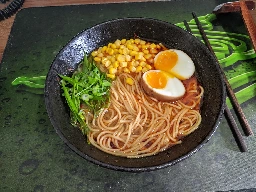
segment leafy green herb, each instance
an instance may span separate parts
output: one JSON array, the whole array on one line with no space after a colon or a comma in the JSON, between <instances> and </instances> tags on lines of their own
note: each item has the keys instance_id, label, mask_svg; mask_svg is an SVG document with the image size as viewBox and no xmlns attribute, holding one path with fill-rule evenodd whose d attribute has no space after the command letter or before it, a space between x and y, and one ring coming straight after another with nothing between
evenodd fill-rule
<instances>
[{"instance_id":1,"label":"leafy green herb","mask_svg":"<svg viewBox=\"0 0 256 192\"><path fill-rule=\"evenodd\" d=\"M84 116L84 112L81 108L81 105L85 105L88 109L88 110L94 114L96 114L101 108L106 107L109 103L109 99L110 95L109 92L111 84L111 80L107 77L105 73L101 72L92 59L93 58L89 58L85 55L83 62L79 66L77 71L73 73L71 77L60 75L62 79L61 82L63 93L65 97L71 112L71 122L75 125L79 124L81 129L84 134L89 130L85 122Z\"/></svg>"},{"instance_id":2,"label":"leafy green herb","mask_svg":"<svg viewBox=\"0 0 256 192\"><path fill-rule=\"evenodd\" d=\"M25 85L32 88L39 88L43 89L45 86L45 84L46 76L30 77L21 76L16 78L12 81L12 85Z\"/></svg>"}]
</instances>

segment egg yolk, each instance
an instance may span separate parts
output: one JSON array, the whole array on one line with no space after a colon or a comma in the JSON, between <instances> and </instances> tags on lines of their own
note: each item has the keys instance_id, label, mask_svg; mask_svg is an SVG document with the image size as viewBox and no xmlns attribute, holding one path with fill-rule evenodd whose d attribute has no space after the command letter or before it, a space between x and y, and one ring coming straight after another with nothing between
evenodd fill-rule
<instances>
[{"instance_id":1,"label":"egg yolk","mask_svg":"<svg viewBox=\"0 0 256 192\"><path fill-rule=\"evenodd\" d=\"M178 56L176 52L168 50L166 51L164 51L159 54L156 59L154 63L154 65L156 69L168 72L169 71L174 67L178 60Z\"/></svg>"},{"instance_id":2,"label":"egg yolk","mask_svg":"<svg viewBox=\"0 0 256 192\"><path fill-rule=\"evenodd\" d=\"M148 73L147 72L146 79L146 80L148 84L149 85L153 88L160 89L166 87L167 82L168 78L168 77L165 73L158 71L160 72L153 71Z\"/></svg>"}]
</instances>

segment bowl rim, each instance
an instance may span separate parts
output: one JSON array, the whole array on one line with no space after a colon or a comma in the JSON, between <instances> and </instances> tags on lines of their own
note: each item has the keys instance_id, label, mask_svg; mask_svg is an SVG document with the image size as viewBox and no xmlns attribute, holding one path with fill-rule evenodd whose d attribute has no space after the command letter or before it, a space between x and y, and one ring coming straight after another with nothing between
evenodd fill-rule
<instances>
[{"instance_id":1,"label":"bowl rim","mask_svg":"<svg viewBox=\"0 0 256 192\"><path fill-rule=\"evenodd\" d=\"M218 63L216 57L212 57L215 61L218 72L220 74L221 82L222 95L220 107L215 123L208 135L203 139L201 141L195 148L184 155L180 156L180 157L163 164L147 167L128 167L113 165L103 162L91 157L86 154L82 152L76 147L72 144L69 141L58 127L55 121L52 120L50 112L48 106L49 106L49 102L47 98L48 87L45 83L44 93L44 97L47 113L52 125L59 136L66 145L76 153L80 156L93 163L102 167L118 171L133 172L142 172L158 170L175 164L186 159L191 156L202 148L211 138L217 129L223 117L226 101L226 87L224 83L223 76L224 75L221 70L221 66ZM145 17L122 17L124 18L119 18L107 20L86 28L72 37L59 51L55 56L51 64L48 72L46 78L46 84L48 80L50 72L58 56L64 48L77 39L82 34L86 31L109 23L116 22L124 20L145 20L162 23L171 27L178 28L178 30L182 30L189 34L195 38L200 42L198 38L195 37L192 33L181 28L169 22L153 18ZM204 45L208 52L213 55L203 43L202 44L203 47Z\"/></svg>"}]
</instances>

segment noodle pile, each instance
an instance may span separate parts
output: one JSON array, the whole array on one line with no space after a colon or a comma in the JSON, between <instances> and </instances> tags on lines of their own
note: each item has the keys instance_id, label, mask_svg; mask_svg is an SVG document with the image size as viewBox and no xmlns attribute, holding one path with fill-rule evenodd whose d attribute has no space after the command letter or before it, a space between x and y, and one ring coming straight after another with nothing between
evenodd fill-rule
<instances>
[{"instance_id":1,"label":"noodle pile","mask_svg":"<svg viewBox=\"0 0 256 192\"><path fill-rule=\"evenodd\" d=\"M203 88L197 84L197 79L193 77L185 81L186 93L183 99L173 102L159 102L147 95L139 85L142 73L140 73L133 75L126 73L121 73L112 84L109 107L101 110L97 117L94 117L92 113L87 113L86 118L86 122L90 130L87 135L89 142L96 147L103 151L114 155L132 158L151 156L172 146L181 143L181 139L195 130L199 125L201 121L201 116L199 112L201 98L203 94ZM128 85L125 81L126 78L132 78L134 82L134 85Z\"/></svg>"}]
</instances>

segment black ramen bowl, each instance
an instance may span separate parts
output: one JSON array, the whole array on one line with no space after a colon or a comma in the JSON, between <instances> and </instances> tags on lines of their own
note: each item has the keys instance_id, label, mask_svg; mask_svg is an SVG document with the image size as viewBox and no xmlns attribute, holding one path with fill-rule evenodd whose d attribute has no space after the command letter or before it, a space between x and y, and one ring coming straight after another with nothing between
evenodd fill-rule
<instances>
[{"instance_id":1,"label":"black ramen bowl","mask_svg":"<svg viewBox=\"0 0 256 192\"><path fill-rule=\"evenodd\" d=\"M48 114L52 124L63 141L75 152L87 160L101 166L112 169L117 170L135 172L155 170L169 166L179 162L189 157L200 149L211 137L215 131L223 114L225 99L225 88L219 66L215 58L210 52L204 44L199 41L196 37L184 30L172 24L154 19L138 18L125 18L110 21L97 25L83 31L72 39L57 55L51 66L46 80L45 93L45 101ZM189 55L195 63L197 77L200 83L204 88L205 91L201 108L202 121L198 129L191 134L184 138L182 144L174 146L165 151L153 156L132 159L110 155L87 143L86 138L78 128L73 127L70 123L69 111L66 102L62 95L58 74L67 75L72 75L83 58L85 53L88 54L99 47L105 45L118 39L127 38L125 39L134 38L135 34L141 38L156 42L160 42L169 48L180 49Z\"/></svg>"}]
</instances>

